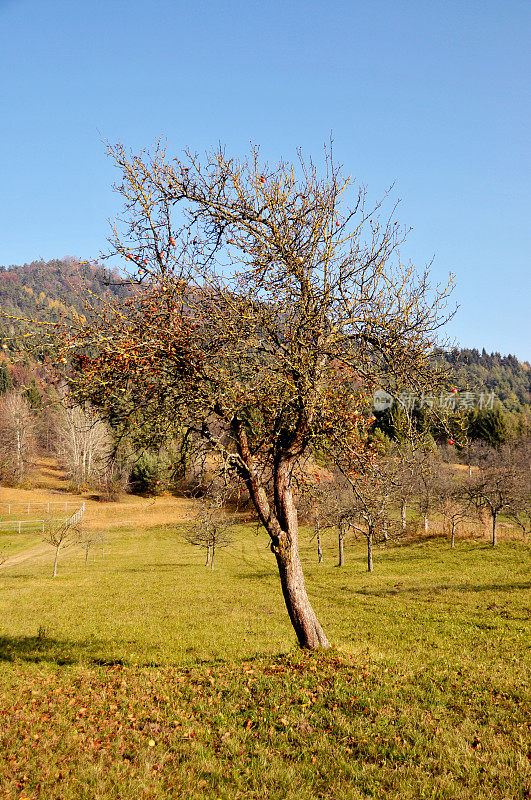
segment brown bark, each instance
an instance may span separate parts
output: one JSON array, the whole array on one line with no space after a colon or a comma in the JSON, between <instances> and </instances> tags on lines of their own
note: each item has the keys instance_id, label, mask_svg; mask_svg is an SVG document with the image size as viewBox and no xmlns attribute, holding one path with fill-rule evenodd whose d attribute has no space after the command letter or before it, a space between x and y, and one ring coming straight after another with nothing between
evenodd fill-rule
<instances>
[{"instance_id":1,"label":"brown bark","mask_svg":"<svg viewBox=\"0 0 531 800\"><path fill-rule=\"evenodd\" d=\"M454 548L455 544L455 528L456 524L454 519L452 519L451 524L451 547Z\"/></svg>"},{"instance_id":2,"label":"brown bark","mask_svg":"<svg viewBox=\"0 0 531 800\"><path fill-rule=\"evenodd\" d=\"M298 520L291 487L291 465L289 461L276 463L274 485L276 518L282 529L282 534L277 538L272 537L272 549L276 556L283 594L289 616L297 636L300 648L314 650L320 647L328 648L330 645L313 610L308 597L298 547Z\"/></svg>"},{"instance_id":3,"label":"brown bark","mask_svg":"<svg viewBox=\"0 0 531 800\"><path fill-rule=\"evenodd\" d=\"M373 536L372 531L369 530L367 537L367 547L368 569L369 572L373 572Z\"/></svg>"},{"instance_id":4,"label":"brown bark","mask_svg":"<svg viewBox=\"0 0 531 800\"><path fill-rule=\"evenodd\" d=\"M497 511L493 511L495 512L492 512L492 545L493 547L497 545Z\"/></svg>"},{"instance_id":5,"label":"brown bark","mask_svg":"<svg viewBox=\"0 0 531 800\"><path fill-rule=\"evenodd\" d=\"M245 466L244 477L248 489L261 521L271 537L271 549L276 557L283 595L289 616L301 648L312 650L320 648L329 648L330 644L311 606L306 589L298 545L298 522L291 484L291 476L295 455L276 457L273 469L274 501L274 512L271 508L248 445L246 431L238 418L233 418L232 427L237 439L239 453Z\"/></svg>"},{"instance_id":6,"label":"brown bark","mask_svg":"<svg viewBox=\"0 0 531 800\"><path fill-rule=\"evenodd\" d=\"M401 506L401 521L402 531L405 531L407 522L406 517L406 506L407 508L406 499L402 497Z\"/></svg>"},{"instance_id":7,"label":"brown bark","mask_svg":"<svg viewBox=\"0 0 531 800\"><path fill-rule=\"evenodd\" d=\"M274 549L278 566L283 594L287 609L301 648L315 650L321 647L326 648L331 647L311 606L306 590L303 572L296 538L294 542L293 531L288 535L282 538Z\"/></svg>"},{"instance_id":8,"label":"brown bark","mask_svg":"<svg viewBox=\"0 0 531 800\"><path fill-rule=\"evenodd\" d=\"M59 553L60 545L56 547L53 572L53 577L56 577L57 575L58 557Z\"/></svg>"},{"instance_id":9,"label":"brown bark","mask_svg":"<svg viewBox=\"0 0 531 800\"><path fill-rule=\"evenodd\" d=\"M316 527L317 547L318 559L318 563L322 563L323 557L320 530L319 520L317 518L316 523Z\"/></svg>"},{"instance_id":10,"label":"brown bark","mask_svg":"<svg viewBox=\"0 0 531 800\"><path fill-rule=\"evenodd\" d=\"M342 567L344 564L344 533L343 528L340 524L338 538L339 557L339 561L338 566Z\"/></svg>"}]
</instances>

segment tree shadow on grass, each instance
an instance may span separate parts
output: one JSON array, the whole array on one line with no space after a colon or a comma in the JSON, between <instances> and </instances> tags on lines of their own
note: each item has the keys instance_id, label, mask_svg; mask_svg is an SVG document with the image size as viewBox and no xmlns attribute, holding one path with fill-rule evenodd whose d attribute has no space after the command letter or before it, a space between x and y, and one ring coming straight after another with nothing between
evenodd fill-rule
<instances>
[{"instance_id":1,"label":"tree shadow on grass","mask_svg":"<svg viewBox=\"0 0 531 800\"><path fill-rule=\"evenodd\" d=\"M114 666L124 666L127 662L123 660L110 657L101 656L105 643L94 640L87 642L77 642L52 638L42 632L35 636L0 636L0 661L11 662L23 661L31 663L49 662L59 665L68 665L83 662L95 665Z\"/></svg>"},{"instance_id":2,"label":"tree shadow on grass","mask_svg":"<svg viewBox=\"0 0 531 800\"><path fill-rule=\"evenodd\" d=\"M391 588L381 588L381 589L366 587L351 590L353 594L381 597L387 596L406 595L410 596L449 591L472 592L485 592L496 591L505 592L521 590L526 590L531 588L531 582L525 582L521 583L499 584L468 585L470 584L454 585L450 584L420 587L407 587L395 586ZM341 589L346 589L349 587L341 587Z\"/></svg>"}]
</instances>

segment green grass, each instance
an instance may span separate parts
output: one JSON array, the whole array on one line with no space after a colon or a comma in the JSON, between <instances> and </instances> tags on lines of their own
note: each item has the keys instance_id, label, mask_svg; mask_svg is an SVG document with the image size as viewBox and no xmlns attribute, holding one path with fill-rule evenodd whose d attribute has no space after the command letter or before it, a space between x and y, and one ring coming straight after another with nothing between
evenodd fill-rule
<instances>
[{"instance_id":1,"label":"green grass","mask_svg":"<svg viewBox=\"0 0 531 800\"><path fill-rule=\"evenodd\" d=\"M298 652L283 603L275 564L263 534L241 527L231 548L218 553L214 571L203 568L203 553L183 543L171 528L115 531L108 537L105 556L84 567L82 553L71 548L61 557L57 579L50 578L53 556L2 568L0 578L0 716L8 720L0 732L0 797L44 800L201 797L206 798L397 798L525 798L531 786L527 747L528 625L531 604L528 553L520 542L503 542L495 549L482 542L459 542L453 552L443 539L376 551L374 575L367 575L362 543L349 545L345 568L336 568L335 542L330 538L322 566L303 535L303 556L310 597L334 648L331 653L315 655Z\"/></svg>"},{"instance_id":2,"label":"green grass","mask_svg":"<svg viewBox=\"0 0 531 800\"><path fill-rule=\"evenodd\" d=\"M38 531L25 529L20 533L13 531L0 531L0 552L7 556L12 556L18 553L26 550L41 543L43 538ZM0 577L0 585L3 582Z\"/></svg>"}]
</instances>

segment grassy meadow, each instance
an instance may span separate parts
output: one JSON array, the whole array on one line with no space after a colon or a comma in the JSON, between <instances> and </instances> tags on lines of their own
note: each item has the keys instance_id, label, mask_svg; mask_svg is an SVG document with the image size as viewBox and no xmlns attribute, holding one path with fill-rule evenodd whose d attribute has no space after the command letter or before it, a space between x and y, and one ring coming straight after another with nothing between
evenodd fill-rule
<instances>
[{"instance_id":1,"label":"grassy meadow","mask_svg":"<svg viewBox=\"0 0 531 800\"><path fill-rule=\"evenodd\" d=\"M314 544L303 529L300 537L310 599L334 647L328 654L309 654L298 651L284 605L275 564L265 534L249 523L237 527L231 547L218 551L213 571L204 567L204 552L188 545L179 534L194 511L189 502L166 497L154 501L130 496L115 505L87 500L87 527L104 533L103 556L100 543L91 551L87 567L80 548L67 548L60 556L58 578L52 579L53 549L34 535L8 536L11 557L0 571L0 798L22 800L214 798L353 798L449 798L526 798L531 788L527 693L529 684L528 625L531 604L528 551L523 543L504 538L494 550L485 539L459 540L454 550L439 536L375 550L375 573L368 575L363 541L347 544L345 567L338 569L335 537L324 539L325 562L318 566ZM0 498L38 499L46 493L0 489Z\"/></svg>"}]
</instances>

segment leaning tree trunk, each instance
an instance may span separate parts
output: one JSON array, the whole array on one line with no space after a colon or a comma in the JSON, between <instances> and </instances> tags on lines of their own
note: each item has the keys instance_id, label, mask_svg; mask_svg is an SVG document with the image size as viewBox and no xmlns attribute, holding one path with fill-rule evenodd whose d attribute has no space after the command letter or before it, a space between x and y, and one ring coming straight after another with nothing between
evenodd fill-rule
<instances>
[{"instance_id":1,"label":"leaning tree trunk","mask_svg":"<svg viewBox=\"0 0 531 800\"><path fill-rule=\"evenodd\" d=\"M267 496L249 448L245 429L238 418L234 418L232 426L238 441L239 452L245 465L246 483L260 518L271 538L271 549L276 557L283 595L289 616L301 648L313 650L331 647L312 608L306 590L298 546L298 522L296 509L293 500L291 477L295 456L286 458L281 455L276 458L273 466L274 510L270 507Z\"/></svg>"},{"instance_id":2,"label":"leaning tree trunk","mask_svg":"<svg viewBox=\"0 0 531 800\"><path fill-rule=\"evenodd\" d=\"M492 545L493 547L497 545L497 511L493 511L495 512L492 512Z\"/></svg>"},{"instance_id":3,"label":"leaning tree trunk","mask_svg":"<svg viewBox=\"0 0 531 800\"><path fill-rule=\"evenodd\" d=\"M292 531L272 546L276 556L283 594L289 616L296 633L301 648L315 650L321 647L327 648L331 646L312 608L306 590L302 567L298 550L297 538Z\"/></svg>"},{"instance_id":4,"label":"leaning tree trunk","mask_svg":"<svg viewBox=\"0 0 531 800\"><path fill-rule=\"evenodd\" d=\"M281 530L279 535L273 535L271 548L276 557L281 583L282 590L288 613L301 648L312 650L331 647L313 609L307 594L298 545L298 521L291 488L291 469L289 463L284 462L276 465L274 482L276 515Z\"/></svg>"},{"instance_id":5,"label":"leaning tree trunk","mask_svg":"<svg viewBox=\"0 0 531 800\"><path fill-rule=\"evenodd\" d=\"M367 537L367 551L368 567L368 571L372 573L373 571L373 534L370 528Z\"/></svg>"}]
</instances>

